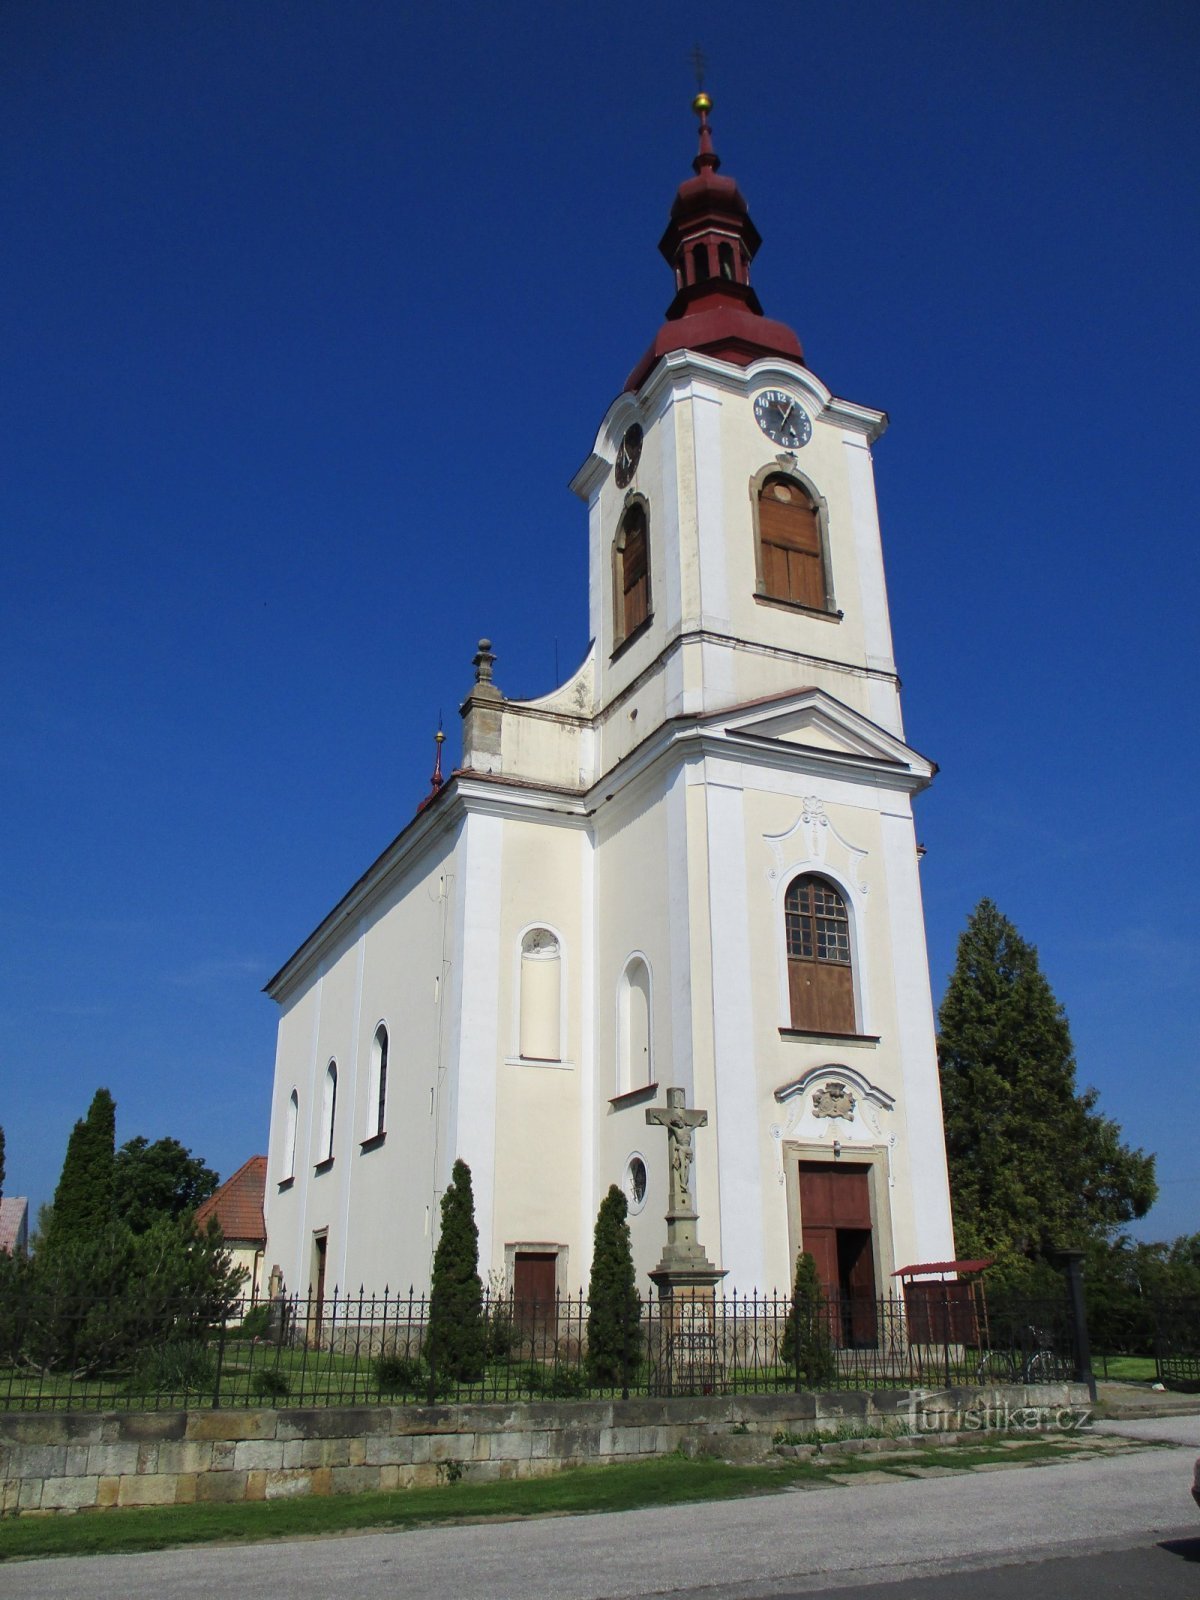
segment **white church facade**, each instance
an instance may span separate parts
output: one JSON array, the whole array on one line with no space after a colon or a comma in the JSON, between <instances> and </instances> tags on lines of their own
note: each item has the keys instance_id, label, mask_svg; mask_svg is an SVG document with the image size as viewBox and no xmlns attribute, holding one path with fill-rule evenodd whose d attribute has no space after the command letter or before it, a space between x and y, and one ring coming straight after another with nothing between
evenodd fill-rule
<instances>
[{"instance_id":1,"label":"white church facade","mask_svg":"<svg viewBox=\"0 0 1200 1600\"><path fill-rule=\"evenodd\" d=\"M799 1249L812 1250L824 1279L855 1295L887 1294L898 1267L954 1257L913 804L936 769L904 740L870 454L887 421L881 412L836 398L808 368L794 333L763 315L748 276L759 238L735 183L719 173L701 95L700 149L661 244L677 291L661 331L606 415L572 486L587 507L591 649L574 677L543 699L513 702L500 693L485 640L464 710L461 763L266 987L280 1007L266 1194L267 1253L290 1289L423 1290L428 1284L441 1198L456 1156L472 1168L481 1268L526 1295L586 1286L596 1208L612 1182L625 1185L640 1287L663 1251L668 1139L645 1119L674 1086L709 1117L694 1139L698 1233L728 1292L787 1288Z\"/></svg>"}]
</instances>

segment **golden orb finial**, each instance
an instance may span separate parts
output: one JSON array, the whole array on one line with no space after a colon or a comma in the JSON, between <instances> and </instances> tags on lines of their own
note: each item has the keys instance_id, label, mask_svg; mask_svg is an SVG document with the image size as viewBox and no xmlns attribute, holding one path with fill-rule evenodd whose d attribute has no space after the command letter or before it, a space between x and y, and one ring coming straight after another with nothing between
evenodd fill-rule
<instances>
[{"instance_id":1,"label":"golden orb finial","mask_svg":"<svg viewBox=\"0 0 1200 1600\"><path fill-rule=\"evenodd\" d=\"M692 100L692 111L698 115L705 114L712 109L712 100L706 91L700 90Z\"/></svg>"}]
</instances>

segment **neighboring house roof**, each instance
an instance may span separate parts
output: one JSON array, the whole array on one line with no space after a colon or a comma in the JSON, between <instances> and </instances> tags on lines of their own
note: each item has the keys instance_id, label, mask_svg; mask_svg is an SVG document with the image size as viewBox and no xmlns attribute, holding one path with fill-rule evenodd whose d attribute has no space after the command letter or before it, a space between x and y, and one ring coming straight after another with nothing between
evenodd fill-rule
<instances>
[{"instance_id":1,"label":"neighboring house roof","mask_svg":"<svg viewBox=\"0 0 1200 1600\"><path fill-rule=\"evenodd\" d=\"M0 1198L0 1252L8 1254L27 1249L28 1241L28 1200L24 1197Z\"/></svg>"},{"instance_id":2,"label":"neighboring house roof","mask_svg":"<svg viewBox=\"0 0 1200 1600\"><path fill-rule=\"evenodd\" d=\"M251 1157L210 1197L197 1208L195 1219L198 1228L205 1229L210 1218L215 1216L227 1242L238 1241L265 1245L266 1235L263 1211L268 1158L262 1154Z\"/></svg>"}]
</instances>

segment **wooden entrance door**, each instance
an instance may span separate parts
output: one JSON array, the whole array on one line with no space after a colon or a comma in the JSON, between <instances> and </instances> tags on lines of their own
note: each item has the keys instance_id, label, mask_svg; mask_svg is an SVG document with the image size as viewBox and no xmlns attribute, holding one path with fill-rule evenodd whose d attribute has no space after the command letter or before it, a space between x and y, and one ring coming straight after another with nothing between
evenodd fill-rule
<instances>
[{"instance_id":1,"label":"wooden entrance door","mask_svg":"<svg viewBox=\"0 0 1200 1600\"><path fill-rule=\"evenodd\" d=\"M554 1325L556 1312L557 1252L516 1251L514 1261L513 1285L514 1319L517 1327L522 1333L535 1338Z\"/></svg>"},{"instance_id":2,"label":"wooden entrance door","mask_svg":"<svg viewBox=\"0 0 1200 1600\"><path fill-rule=\"evenodd\" d=\"M872 1347L876 1342L876 1294L870 1198L870 1168L848 1162L801 1162L799 1169L802 1249L813 1256L824 1291L831 1299L834 1336L840 1344L855 1347Z\"/></svg>"},{"instance_id":3,"label":"wooden entrance door","mask_svg":"<svg viewBox=\"0 0 1200 1600\"><path fill-rule=\"evenodd\" d=\"M324 1317L324 1302L326 1281L327 1235L322 1234L314 1239L314 1266L315 1282L310 1291L313 1295L312 1314L310 1318L311 1336L315 1341L319 1341Z\"/></svg>"}]
</instances>

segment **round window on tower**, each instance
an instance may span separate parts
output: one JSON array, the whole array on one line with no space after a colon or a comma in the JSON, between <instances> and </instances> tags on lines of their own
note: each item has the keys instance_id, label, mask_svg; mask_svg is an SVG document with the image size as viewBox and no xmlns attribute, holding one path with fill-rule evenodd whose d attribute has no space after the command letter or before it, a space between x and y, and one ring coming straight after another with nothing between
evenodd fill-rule
<instances>
[{"instance_id":1,"label":"round window on tower","mask_svg":"<svg viewBox=\"0 0 1200 1600\"><path fill-rule=\"evenodd\" d=\"M648 1174L645 1162L641 1155L635 1154L628 1159L625 1173L624 1186L630 1212L639 1213L645 1205L648 1187Z\"/></svg>"}]
</instances>

